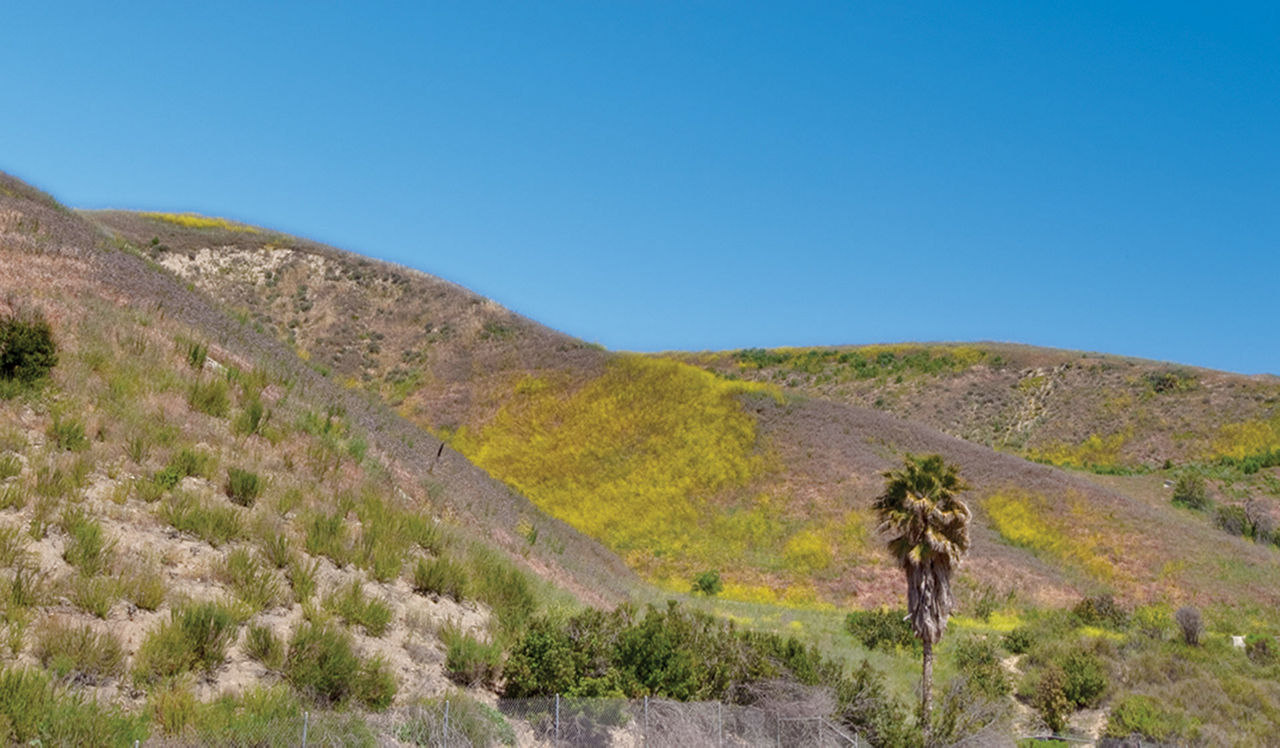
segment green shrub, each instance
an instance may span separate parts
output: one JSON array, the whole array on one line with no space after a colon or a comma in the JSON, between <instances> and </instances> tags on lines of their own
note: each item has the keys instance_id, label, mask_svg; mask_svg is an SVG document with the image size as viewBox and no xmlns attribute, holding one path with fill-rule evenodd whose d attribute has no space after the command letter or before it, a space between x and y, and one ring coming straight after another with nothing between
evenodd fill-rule
<instances>
[{"instance_id":1,"label":"green shrub","mask_svg":"<svg viewBox=\"0 0 1280 748\"><path fill-rule=\"evenodd\" d=\"M183 448L173 455L168 464L180 477L194 476L208 478L212 476L215 459L212 455L194 448Z\"/></svg>"},{"instance_id":2,"label":"green shrub","mask_svg":"<svg viewBox=\"0 0 1280 748\"><path fill-rule=\"evenodd\" d=\"M160 505L159 518L181 531L192 533L214 546L219 546L244 536L244 528L236 509L230 507L206 506L197 498L190 494L179 492L169 497Z\"/></svg>"},{"instance_id":3,"label":"green shrub","mask_svg":"<svg viewBox=\"0 0 1280 748\"><path fill-rule=\"evenodd\" d=\"M521 631L537 611L537 602L532 585L527 576L513 565L506 557L486 548L476 548L472 555L471 562L472 571L469 588L474 596L489 606L498 621L500 631L506 635Z\"/></svg>"},{"instance_id":4,"label":"green shrub","mask_svg":"<svg viewBox=\"0 0 1280 748\"><path fill-rule=\"evenodd\" d=\"M274 607L281 602L281 590L280 583L274 572L267 568L246 548L240 547L230 552L226 557L221 569L222 576L237 598L254 611L260 611Z\"/></svg>"},{"instance_id":5,"label":"green shrub","mask_svg":"<svg viewBox=\"0 0 1280 748\"><path fill-rule=\"evenodd\" d=\"M1175 714L1162 707L1159 702L1149 696L1137 694L1129 694L1117 700L1111 708L1103 735L1104 737L1122 739L1135 737L1162 743L1179 743L1181 738L1185 738L1184 730L1188 727L1186 718Z\"/></svg>"},{"instance_id":6,"label":"green shrub","mask_svg":"<svg viewBox=\"0 0 1280 748\"><path fill-rule=\"evenodd\" d=\"M1093 707L1098 704L1107 686L1107 679L1103 663L1093 654L1076 648L1063 656L1059 663L1065 678L1063 685L1063 693L1071 704L1077 708Z\"/></svg>"},{"instance_id":7,"label":"green shrub","mask_svg":"<svg viewBox=\"0 0 1280 748\"><path fill-rule=\"evenodd\" d=\"M115 603L120 599L120 586L116 578L101 576L90 577L77 574L70 582L69 597L75 606L101 619L106 619Z\"/></svg>"},{"instance_id":8,"label":"green shrub","mask_svg":"<svg viewBox=\"0 0 1280 748\"><path fill-rule=\"evenodd\" d=\"M30 557L26 548L28 541L18 526L10 525L0 525L0 567L12 568Z\"/></svg>"},{"instance_id":9,"label":"green shrub","mask_svg":"<svg viewBox=\"0 0 1280 748\"><path fill-rule=\"evenodd\" d=\"M256 473L232 467L228 469L227 481L224 485L225 492L229 499L235 503L245 507L252 507L262 490L264 482Z\"/></svg>"},{"instance_id":10,"label":"green shrub","mask_svg":"<svg viewBox=\"0 0 1280 748\"><path fill-rule=\"evenodd\" d=\"M230 402L228 386L225 380L214 378L206 381L198 381L192 384L188 394L188 404L194 410L218 418L227 417L230 407Z\"/></svg>"},{"instance_id":11,"label":"green shrub","mask_svg":"<svg viewBox=\"0 0 1280 748\"><path fill-rule=\"evenodd\" d=\"M364 597L360 580L356 580L325 600L324 607L332 612L348 624L360 624L365 630L371 636L381 636L389 625L392 617L392 611L386 603L377 599Z\"/></svg>"},{"instance_id":12,"label":"green shrub","mask_svg":"<svg viewBox=\"0 0 1280 748\"><path fill-rule=\"evenodd\" d=\"M465 570L461 565L444 558L429 560L419 559L414 569L412 586L415 592L422 594L434 594L451 598L460 603L466 596L467 579Z\"/></svg>"},{"instance_id":13,"label":"green shrub","mask_svg":"<svg viewBox=\"0 0 1280 748\"><path fill-rule=\"evenodd\" d=\"M449 626L442 630L441 638L446 647L445 671L449 678L457 684L470 687L479 685L490 686L496 682L501 669L502 649L498 644L481 642L470 633L465 633L455 627Z\"/></svg>"},{"instance_id":14,"label":"green shrub","mask_svg":"<svg viewBox=\"0 0 1280 748\"><path fill-rule=\"evenodd\" d=\"M325 556L331 559L337 566L342 567L349 563L351 551L346 534L345 517L340 512L330 515L321 513L311 516L306 525L305 547L308 553L314 556Z\"/></svg>"},{"instance_id":15,"label":"green shrub","mask_svg":"<svg viewBox=\"0 0 1280 748\"><path fill-rule=\"evenodd\" d=\"M856 611L850 612L845 618L845 627L866 649L889 648L895 647L914 648L917 642L905 617L905 611L882 608L876 610Z\"/></svg>"},{"instance_id":16,"label":"green shrub","mask_svg":"<svg viewBox=\"0 0 1280 748\"><path fill-rule=\"evenodd\" d=\"M1177 480L1174 487L1172 499L1173 503L1197 510L1203 511L1208 509L1210 505L1207 489L1204 479L1199 474L1191 473L1183 473Z\"/></svg>"},{"instance_id":17,"label":"green shrub","mask_svg":"<svg viewBox=\"0 0 1280 748\"><path fill-rule=\"evenodd\" d=\"M283 529L278 527L267 527L263 532L260 545L264 556L276 569L286 569L293 559L293 555L288 538L284 533Z\"/></svg>"},{"instance_id":18,"label":"green shrub","mask_svg":"<svg viewBox=\"0 0 1280 748\"><path fill-rule=\"evenodd\" d=\"M967 685L971 692L977 692L990 699L997 699L1008 695L1011 689L995 645L987 639L970 638L960 641L955 650L954 659L957 673L966 679Z\"/></svg>"},{"instance_id":19,"label":"green shrub","mask_svg":"<svg viewBox=\"0 0 1280 748\"><path fill-rule=\"evenodd\" d=\"M380 663L362 663L352 650L350 636L341 630L304 622L295 632L290 643L285 664L285 675L297 690L320 704L335 705L357 698L368 703L380 703L385 699L387 703L385 669ZM394 681L390 681L390 690L394 694Z\"/></svg>"},{"instance_id":20,"label":"green shrub","mask_svg":"<svg viewBox=\"0 0 1280 748\"><path fill-rule=\"evenodd\" d=\"M69 537L63 553L63 559L79 570L82 575L94 576L104 571L109 564L115 545L114 541L108 540L100 523L78 508L71 508L64 512L61 525Z\"/></svg>"},{"instance_id":21,"label":"green shrub","mask_svg":"<svg viewBox=\"0 0 1280 748\"><path fill-rule=\"evenodd\" d=\"M233 423L233 431L239 435L246 436L261 433L263 428L270 420L272 414L264 405L259 395L255 393L246 400L243 408Z\"/></svg>"},{"instance_id":22,"label":"green shrub","mask_svg":"<svg viewBox=\"0 0 1280 748\"><path fill-rule=\"evenodd\" d=\"M1214 520L1216 525L1221 529L1231 535L1239 537L1252 534L1252 528L1244 507L1237 505L1219 505L1215 513Z\"/></svg>"},{"instance_id":23,"label":"green shrub","mask_svg":"<svg viewBox=\"0 0 1280 748\"><path fill-rule=\"evenodd\" d=\"M1055 734L1062 732L1071 711L1071 702L1066 695L1065 690L1066 676L1058 665L1052 663L1039 672L1035 680L1034 690L1031 704L1047 727Z\"/></svg>"},{"instance_id":24,"label":"green shrub","mask_svg":"<svg viewBox=\"0 0 1280 748\"><path fill-rule=\"evenodd\" d=\"M254 625L248 629L245 648L248 655L272 669L278 669L284 664L284 646L282 641L276 637L269 627L262 625Z\"/></svg>"},{"instance_id":25,"label":"green shrub","mask_svg":"<svg viewBox=\"0 0 1280 748\"><path fill-rule=\"evenodd\" d=\"M82 451L88 448L89 444L84 425L81 421L74 419L68 419L56 413L46 434L58 449L68 451Z\"/></svg>"},{"instance_id":26,"label":"green shrub","mask_svg":"<svg viewBox=\"0 0 1280 748\"><path fill-rule=\"evenodd\" d=\"M316 579L320 563L316 560L304 560L296 557L290 562L288 574L295 601L299 603L306 603L316 592L317 586Z\"/></svg>"},{"instance_id":27,"label":"green shrub","mask_svg":"<svg viewBox=\"0 0 1280 748\"><path fill-rule=\"evenodd\" d=\"M354 684L353 697L368 708L378 711L384 710L390 706L397 690L397 685L394 677L384 660L379 656L362 663Z\"/></svg>"},{"instance_id":28,"label":"green shrub","mask_svg":"<svg viewBox=\"0 0 1280 748\"><path fill-rule=\"evenodd\" d=\"M96 633L89 625L77 626L60 619L49 619L37 634L33 653L43 666L51 670L61 678L73 674L91 683L118 675L122 672L124 659L121 643L117 637L109 633Z\"/></svg>"},{"instance_id":29,"label":"green shrub","mask_svg":"<svg viewBox=\"0 0 1280 748\"><path fill-rule=\"evenodd\" d=\"M692 587L692 592L702 594L708 596L714 596L723 590L723 584L720 574L718 570L708 570L700 573L694 577Z\"/></svg>"},{"instance_id":30,"label":"green shrub","mask_svg":"<svg viewBox=\"0 0 1280 748\"><path fill-rule=\"evenodd\" d=\"M1036 639L1034 631L1030 627L1024 626L1020 626L1008 632L1004 637L1002 641L1004 648L1012 654L1024 654L1030 650L1035 643Z\"/></svg>"},{"instance_id":31,"label":"green shrub","mask_svg":"<svg viewBox=\"0 0 1280 748\"><path fill-rule=\"evenodd\" d=\"M1110 594L1084 597L1073 609L1072 613L1081 625L1110 627L1111 628L1123 628L1126 624L1128 619L1127 615Z\"/></svg>"},{"instance_id":32,"label":"green shrub","mask_svg":"<svg viewBox=\"0 0 1280 748\"><path fill-rule=\"evenodd\" d=\"M1246 654L1250 660L1259 665L1265 667L1271 666L1280 660L1280 648L1277 648L1276 641L1270 636L1251 634L1246 637Z\"/></svg>"},{"instance_id":33,"label":"green shrub","mask_svg":"<svg viewBox=\"0 0 1280 748\"><path fill-rule=\"evenodd\" d=\"M211 672L225 661L227 648L234 636L238 622L235 613L226 606L213 602L187 603L174 609L169 620L150 632L144 640L135 658L135 676L141 683L151 683L189 671L201 670Z\"/></svg>"},{"instance_id":34,"label":"green shrub","mask_svg":"<svg viewBox=\"0 0 1280 748\"><path fill-rule=\"evenodd\" d=\"M516 733L500 712L473 698L463 691L458 690L439 697L421 700L415 704L410 717L397 727L396 737L403 742L417 746L434 746L445 725L446 703L449 729L462 737L468 745L481 746L505 745L512 746L516 744Z\"/></svg>"},{"instance_id":35,"label":"green shrub","mask_svg":"<svg viewBox=\"0 0 1280 748\"><path fill-rule=\"evenodd\" d=\"M125 597L140 609L150 611L157 610L163 603L167 595L167 586L163 575L159 570L145 566L135 566L122 576L121 584Z\"/></svg>"},{"instance_id":36,"label":"green shrub","mask_svg":"<svg viewBox=\"0 0 1280 748\"><path fill-rule=\"evenodd\" d=\"M46 376L58 361L56 346L51 327L39 311L13 312L0 320L0 380L7 380L24 385L31 384Z\"/></svg>"},{"instance_id":37,"label":"green shrub","mask_svg":"<svg viewBox=\"0 0 1280 748\"><path fill-rule=\"evenodd\" d=\"M132 745L135 740L145 740L147 736L146 717L124 714L118 708L84 700L77 694L63 690L52 683L48 675L38 671L21 669L0 670L0 742L12 745Z\"/></svg>"}]
</instances>

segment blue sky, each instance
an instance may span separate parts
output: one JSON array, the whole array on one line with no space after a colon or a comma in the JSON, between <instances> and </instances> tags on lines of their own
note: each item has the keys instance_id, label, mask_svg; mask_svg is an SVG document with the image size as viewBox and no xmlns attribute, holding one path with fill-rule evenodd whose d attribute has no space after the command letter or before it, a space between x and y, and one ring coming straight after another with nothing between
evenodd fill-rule
<instances>
[{"instance_id":1,"label":"blue sky","mask_svg":"<svg viewBox=\"0 0 1280 748\"><path fill-rule=\"evenodd\" d=\"M0 166L77 207L189 210L257 223L416 267L460 283L546 324L615 349L656 350L923 340L1002 340L1135 355L1246 372L1280 371L1280 50L1280 12L1275 4L593 2L539 3L18 3L6 5L0 37Z\"/></svg>"}]
</instances>

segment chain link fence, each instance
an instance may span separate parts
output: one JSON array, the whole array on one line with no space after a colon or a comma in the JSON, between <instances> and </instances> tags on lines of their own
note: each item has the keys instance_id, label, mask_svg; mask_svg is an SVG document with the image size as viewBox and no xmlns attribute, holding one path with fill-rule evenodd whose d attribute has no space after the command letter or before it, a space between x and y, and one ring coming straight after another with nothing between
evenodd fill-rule
<instances>
[{"instance_id":1,"label":"chain link fence","mask_svg":"<svg viewBox=\"0 0 1280 748\"><path fill-rule=\"evenodd\" d=\"M281 719L229 732L151 739L146 746L305 746L386 745L464 748L507 745L546 748L673 748L691 746L711 746L731 748L799 746L829 748L865 748L869 743L823 716L796 716L760 708L712 702L681 702L653 699L640 700L555 697L498 701L495 708L466 697L437 699L360 720L356 715L326 712L308 713L294 719Z\"/></svg>"}]
</instances>

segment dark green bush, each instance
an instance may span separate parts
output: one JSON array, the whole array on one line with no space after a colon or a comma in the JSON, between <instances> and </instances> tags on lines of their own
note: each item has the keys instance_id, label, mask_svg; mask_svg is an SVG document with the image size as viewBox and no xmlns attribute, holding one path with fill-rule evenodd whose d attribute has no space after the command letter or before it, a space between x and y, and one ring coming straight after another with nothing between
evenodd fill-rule
<instances>
[{"instance_id":1,"label":"dark green bush","mask_svg":"<svg viewBox=\"0 0 1280 748\"><path fill-rule=\"evenodd\" d=\"M224 486L224 490L229 499L235 503L245 507L252 507L261 493L264 482L259 475L253 472L232 467L228 471L227 480Z\"/></svg>"},{"instance_id":2,"label":"dark green bush","mask_svg":"<svg viewBox=\"0 0 1280 748\"><path fill-rule=\"evenodd\" d=\"M363 663L353 652L349 635L339 630L304 622L294 633L285 663L285 675L295 688L318 703L335 705L354 699L373 709L384 709L389 706L396 690L396 682L383 661L377 658Z\"/></svg>"},{"instance_id":3,"label":"dark green bush","mask_svg":"<svg viewBox=\"0 0 1280 748\"><path fill-rule=\"evenodd\" d=\"M999 654L995 646L990 640L983 638L969 638L958 642L955 651L955 663L958 675L965 678L969 689L990 699L998 699L1009 694L1011 687L1003 667L1001 666Z\"/></svg>"},{"instance_id":4,"label":"dark green bush","mask_svg":"<svg viewBox=\"0 0 1280 748\"><path fill-rule=\"evenodd\" d=\"M850 612L846 617L845 627L865 648L872 649L883 647L891 648L895 647L912 648L918 643L906 619L905 610L880 609Z\"/></svg>"},{"instance_id":5,"label":"dark green bush","mask_svg":"<svg viewBox=\"0 0 1280 748\"><path fill-rule=\"evenodd\" d=\"M415 566L413 576L413 589L420 594L435 594L451 598L460 602L465 598L467 582L465 569L460 565L447 559L439 558L430 560L420 559Z\"/></svg>"},{"instance_id":6,"label":"dark green bush","mask_svg":"<svg viewBox=\"0 0 1280 748\"><path fill-rule=\"evenodd\" d=\"M0 379L28 385L44 377L59 362L51 326L38 311L12 313L0 320Z\"/></svg>"},{"instance_id":7,"label":"dark green bush","mask_svg":"<svg viewBox=\"0 0 1280 748\"><path fill-rule=\"evenodd\" d=\"M1005 635L1002 642L1005 649L1012 654L1024 654L1030 650L1036 641L1036 636L1032 628L1025 626L1021 626L1012 630Z\"/></svg>"},{"instance_id":8,"label":"dark green bush","mask_svg":"<svg viewBox=\"0 0 1280 748\"><path fill-rule=\"evenodd\" d=\"M1116 629L1123 628L1127 623L1128 615L1115 601L1112 595L1108 594L1084 597L1072 610L1073 615L1081 625L1110 627Z\"/></svg>"},{"instance_id":9,"label":"dark green bush","mask_svg":"<svg viewBox=\"0 0 1280 748\"><path fill-rule=\"evenodd\" d=\"M225 661L226 649L234 637L238 623L235 614L223 605L213 602L187 603L174 609L169 620L151 632L143 642L135 659L134 669L136 678L143 683L151 683L185 672L199 670L210 672Z\"/></svg>"},{"instance_id":10,"label":"dark green bush","mask_svg":"<svg viewBox=\"0 0 1280 748\"><path fill-rule=\"evenodd\" d=\"M707 570L695 576L693 580L692 591L698 593L709 596L714 596L723 590L723 584L720 574L718 570Z\"/></svg>"},{"instance_id":11,"label":"dark green bush","mask_svg":"<svg viewBox=\"0 0 1280 748\"><path fill-rule=\"evenodd\" d=\"M1194 509L1203 511L1209 508L1210 503L1205 482L1200 475L1193 473L1184 473L1177 480L1174 487L1172 499L1173 503L1185 506Z\"/></svg>"},{"instance_id":12,"label":"dark green bush","mask_svg":"<svg viewBox=\"0 0 1280 748\"><path fill-rule=\"evenodd\" d=\"M1104 665L1095 654L1078 649L1068 651L1058 662L1065 677L1063 692L1070 703L1077 708L1093 707L1098 704L1107 686L1107 679Z\"/></svg>"}]
</instances>

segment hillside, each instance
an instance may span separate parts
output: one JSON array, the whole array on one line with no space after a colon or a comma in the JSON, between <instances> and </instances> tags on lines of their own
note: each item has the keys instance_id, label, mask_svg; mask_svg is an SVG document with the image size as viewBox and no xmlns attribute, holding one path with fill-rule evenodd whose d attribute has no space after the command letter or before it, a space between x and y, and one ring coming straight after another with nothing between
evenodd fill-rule
<instances>
[{"instance_id":1,"label":"hillside","mask_svg":"<svg viewBox=\"0 0 1280 748\"><path fill-rule=\"evenodd\" d=\"M1174 470L1188 462L1269 449L1280 385L1274 381L1117 358L997 345L689 354L649 357L609 353L556 333L440 279L259 229L185 223L181 217L112 212L90 215L254 325L291 345L321 373L353 389L377 394L552 514L604 543L650 580L674 590L703 570L719 569L731 598L789 604L879 605L899 600L898 577L874 539L869 504L880 488L880 474L907 452L937 451L960 463L979 507L975 546L962 578L968 587L1013 590L1031 600L1062 603L1095 591L1111 591L1130 601L1198 599L1265 606L1280 598L1280 588L1255 585L1279 570L1276 549L1223 533L1208 518L1169 506L1167 493L1140 491L1026 461L1021 456L1065 466ZM1222 485L1264 501L1273 513L1275 498L1247 483Z\"/></svg>"},{"instance_id":2,"label":"hillside","mask_svg":"<svg viewBox=\"0 0 1280 748\"><path fill-rule=\"evenodd\" d=\"M7 666L38 669L4 671L6 699L15 687L52 694L51 708L75 712L64 728L92 731L71 735L30 705L31 724L0 723L8 741L41 735L56 742L118 742L147 734L152 716L165 731L214 729L243 718L242 730L268 710L281 729L315 709L314 740L346 743L373 739L362 717L325 710L345 704L373 711L399 708L453 688L445 655L454 641L484 642L508 638L534 613L549 606L615 603L629 596L635 577L600 545L556 521L378 402L319 375L278 342L218 310L203 296L42 193L0 174L0 318L47 322L58 352L47 382L4 379L0 402L0 626ZM76 689L72 697L57 696L40 667ZM544 540L535 547L524 537L535 529Z\"/></svg>"}]
</instances>

